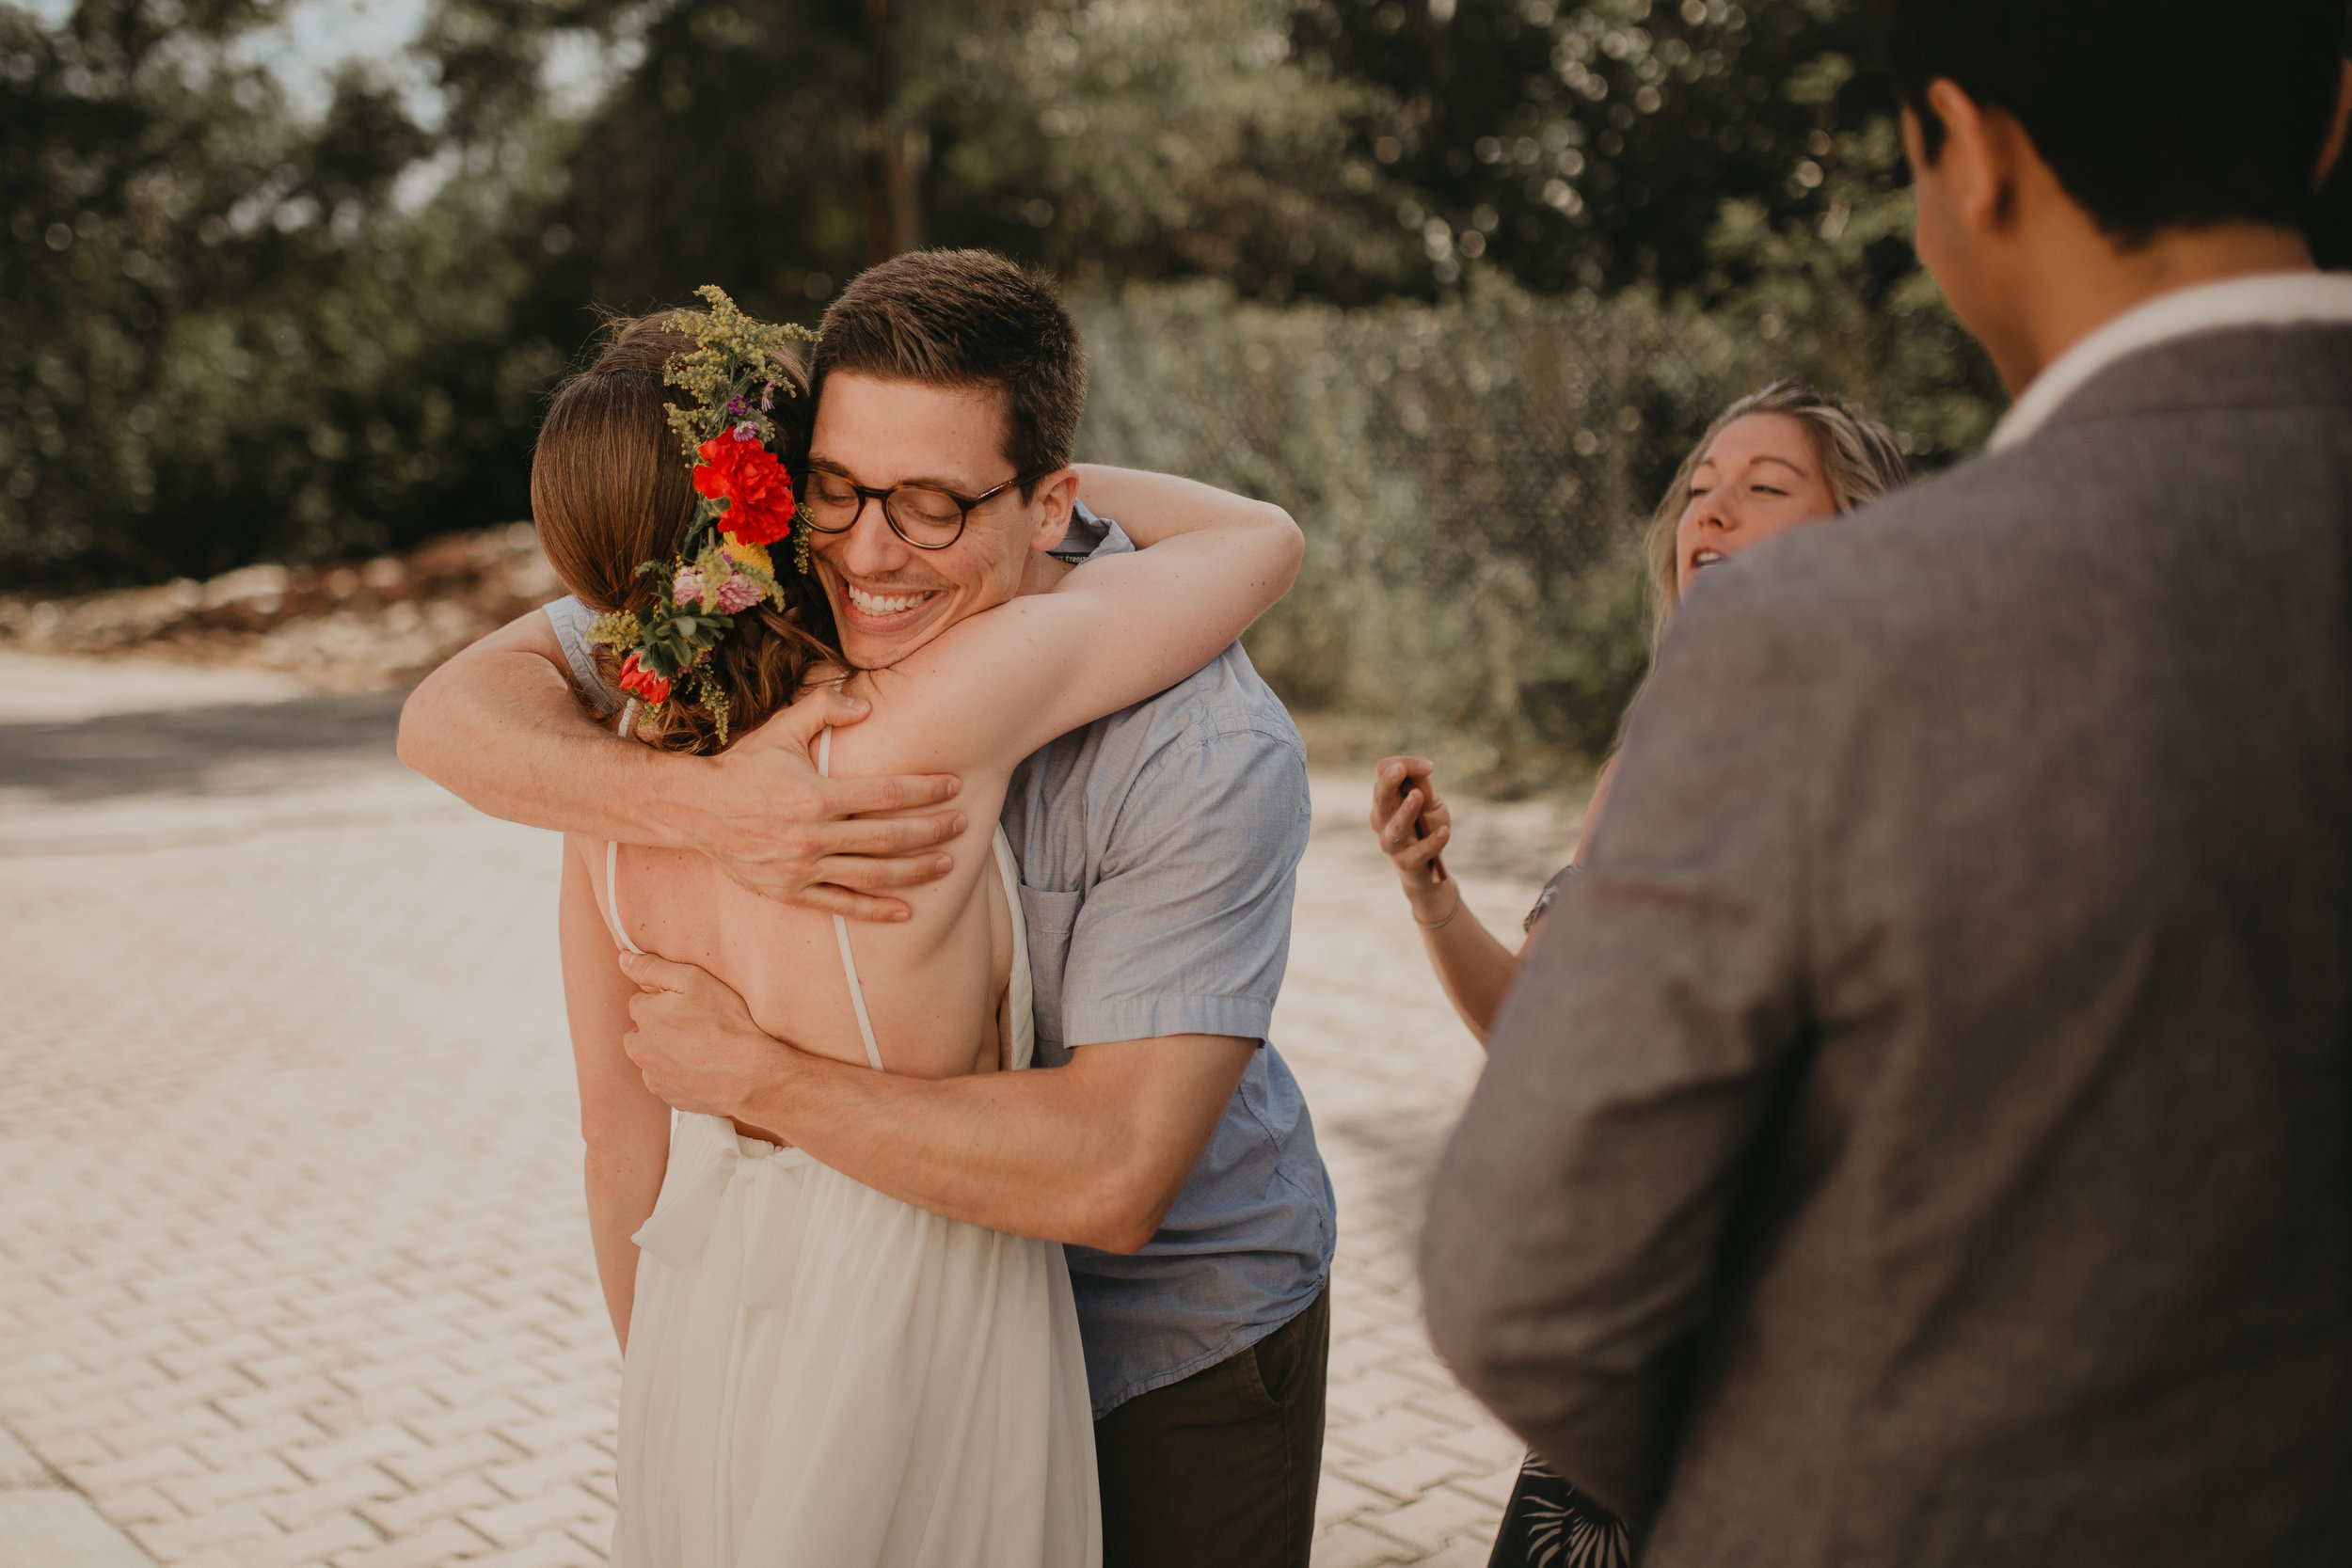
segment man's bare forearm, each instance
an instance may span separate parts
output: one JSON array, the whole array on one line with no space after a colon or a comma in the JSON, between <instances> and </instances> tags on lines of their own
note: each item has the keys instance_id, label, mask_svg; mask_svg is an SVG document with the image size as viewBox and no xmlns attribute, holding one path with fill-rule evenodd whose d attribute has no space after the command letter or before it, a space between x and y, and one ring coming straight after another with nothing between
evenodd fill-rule
<instances>
[{"instance_id":1,"label":"man's bare forearm","mask_svg":"<svg viewBox=\"0 0 2352 1568\"><path fill-rule=\"evenodd\" d=\"M398 751L403 762L488 815L538 827L637 844L681 847L691 844L692 791L685 786L701 759L675 756L627 742L583 710L564 672L561 646L543 616L533 612L467 649L426 678L403 706Z\"/></svg>"},{"instance_id":2,"label":"man's bare forearm","mask_svg":"<svg viewBox=\"0 0 2352 1568\"><path fill-rule=\"evenodd\" d=\"M765 896L861 920L903 921L911 908L888 891L925 883L946 874L953 861L936 850L968 825L962 814L893 815L948 801L961 787L951 774L825 780L810 761L810 747L823 728L859 722L871 705L829 689L809 694L714 756L683 756L627 741L583 710L572 689L562 645L546 616L534 610L461 652L420 685L404 708L399 741L401 760L491 816L590 837L707 853L739 883Z\"/></svg>"},{"instance_id":3,"label":"man's bare forearm","mask_svg":"<svg viewBox=\"0 0 2352 1568\"><path fill-rule=\"evenodd\" d=\"M983 1227L1116 1251L1133 1251L1150 1240L1200 1154L1256 1044L1217 1037L1178 1037L1083 1047L1068 1068L931 1080L887 1074L777 1046L776 1070L741 1109L741 1120L773 1131L834 1168L917 1207Z\"/></svg>"}]
</instances>

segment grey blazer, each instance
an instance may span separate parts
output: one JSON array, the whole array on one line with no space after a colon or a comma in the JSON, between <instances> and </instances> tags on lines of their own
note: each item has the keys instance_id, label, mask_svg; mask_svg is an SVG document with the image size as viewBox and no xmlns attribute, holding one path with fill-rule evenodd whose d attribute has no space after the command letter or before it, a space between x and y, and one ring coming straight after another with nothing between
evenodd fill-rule
<instances>
[{"instance_id":1,"label":"grey blazer","mask_svg":"<svg viewBox=\"0 0 2352 1568\"><path fill-rule=\"evenodd\" d=\"M1464 1381L1575 1483L1652 1526L1652 1566L2352 1564L2352 327L2220 331L2148 349L2098 375L2023 444L1843 520L1777 540L1699 585L1631 721L1618 784L1586 873L1564 889L1493 1035L1490 1064L1438 1174L1422 1259L1432 1337Z\"/></svg>"}]
</instances>

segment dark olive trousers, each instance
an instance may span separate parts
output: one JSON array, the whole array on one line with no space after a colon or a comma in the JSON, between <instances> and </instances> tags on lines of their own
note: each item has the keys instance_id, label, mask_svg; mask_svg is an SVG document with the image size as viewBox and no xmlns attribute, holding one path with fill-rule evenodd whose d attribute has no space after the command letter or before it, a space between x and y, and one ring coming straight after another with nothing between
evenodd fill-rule
<instances>
[{"instance_id":1,"label":"dark olive trousers","mask_svg":"<svg viewBox=\"0 0 2352 1568\"><path fill-rule=\"evenodd\" d=\"M1226 1361L1120 1405L1094 1425L1104 1535L1104 1568L1309 1568L1325 1421L1329 1315L1327 1288L1290 1323Z\"/></svg>"}]
</instances>

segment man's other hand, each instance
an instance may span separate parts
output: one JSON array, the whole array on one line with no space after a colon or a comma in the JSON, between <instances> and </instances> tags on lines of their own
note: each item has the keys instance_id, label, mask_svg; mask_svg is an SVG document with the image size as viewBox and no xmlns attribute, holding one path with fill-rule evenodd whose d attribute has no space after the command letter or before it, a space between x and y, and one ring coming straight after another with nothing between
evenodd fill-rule
<instances>
[{"instance_id":1,"label":"man's other hand","mask_svg":"<svg viewBox=\"0 0 2352 1568\"><path fill-rule=\"evenodd\" d=\"M622 1043L654 1095L680 1111L738 1117L753 1091L772 1080L789 1048L758 1030L739 994L698 966L674 962L653 955L624 953L618 958L624 973L640 991L628 1004L633 1027Z\"/></svg>"},{"instance_id":2,"label":"man's other hand","mask_svg":"<svg viewBox=\"0 0 2352 1568\"><path fill-rule=\"evenodd\" d=\"M866 815L943 805L961 788L953 775L914 775L836 780L820 776L809 756L820 730L855 723L870 713L870 704L828 689L807 695L712 760L706 787L695 791L695 817L686 830L692 843L747 889L781 901L869 922L909 919L910 907L882 890L925 884L946 874L954 861L935 848L965 830L966 818L958 812L877 818Z\"/></svg>"}]
</instances>

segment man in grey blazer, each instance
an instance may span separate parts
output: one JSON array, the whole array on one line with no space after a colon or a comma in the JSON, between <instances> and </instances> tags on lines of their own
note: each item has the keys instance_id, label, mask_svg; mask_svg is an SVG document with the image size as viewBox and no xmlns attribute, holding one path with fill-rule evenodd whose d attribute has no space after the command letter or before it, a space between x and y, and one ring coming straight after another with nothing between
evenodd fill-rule
<instances>
[{"instance_id":1,"label":"man in grey blazer","mask_svg":"<svg viewBox=\"0 0 2352 1568\"><path fill-rule=\"evenodd\" d=\"M2020 398L1986 457L1843 522L1798 531L1707 578L1689 601L1630 722L1620 778L1584 875L1563 890L1492 1037L1490 1065L1438 1175L1422 1262L1433 1338L1468 1385L1573 1482L1648 1527L1651 1565L2352 1563L2352 279L2312 271L2300 219L2352 105L2343 0L2240 0L2222 16L2187 0L1880 0L1917 184L1919 252Z\"/></svg>"}]
</instances>

